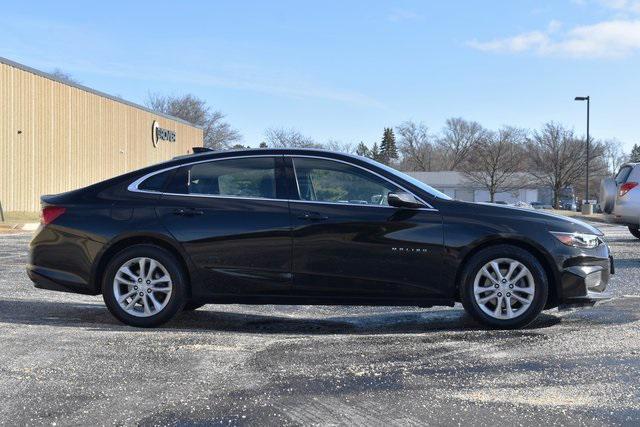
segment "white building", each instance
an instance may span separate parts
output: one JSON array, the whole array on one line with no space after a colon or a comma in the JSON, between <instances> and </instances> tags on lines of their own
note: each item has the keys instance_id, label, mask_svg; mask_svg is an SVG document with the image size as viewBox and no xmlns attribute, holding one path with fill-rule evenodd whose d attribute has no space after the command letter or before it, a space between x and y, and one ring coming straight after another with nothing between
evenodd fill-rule
<instances>
[{"instance_id":1,"label":"white building","mask_svg":"<svg viewBox=\"0 0 640 427\"><path fill-rule=\"evenodd\" d=\"M406 173L448 195L453 198L464 201L485 202L491 201L489 191L481 185L472 181L461 172L453 171L439 171L437 172L406 172ZM529 202L540 202L546 204L551 204L552 192L551 188L542 186L538 187L530 184L523 184L521 185L513 184L511 190L496 193L495 197L495 201L500 201L508 203L514 203L518 201ZM534 181L526 174L521 174L516 182L526 182Z\"/></svg>"}]
</instances>

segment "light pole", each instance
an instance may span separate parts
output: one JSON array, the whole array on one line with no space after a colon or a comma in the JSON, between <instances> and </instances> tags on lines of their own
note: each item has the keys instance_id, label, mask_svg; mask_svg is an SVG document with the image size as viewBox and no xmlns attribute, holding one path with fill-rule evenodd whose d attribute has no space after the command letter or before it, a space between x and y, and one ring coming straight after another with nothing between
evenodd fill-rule
<instances>
[{"instance_id":1,"label":"light pole","mask_svg":"<svg viewBox=\"0 0 640 427\"><path fill-rule=\"evenodd\" d=\"M585 200L585 204L589 205L589 153L590 144L589 133L590 106L590 96L583 97L575 97L575 101L587 101L587 115L586 146L586 179ZM583 214L585 211L583 208Z\"/></svg>"}]
</instances>

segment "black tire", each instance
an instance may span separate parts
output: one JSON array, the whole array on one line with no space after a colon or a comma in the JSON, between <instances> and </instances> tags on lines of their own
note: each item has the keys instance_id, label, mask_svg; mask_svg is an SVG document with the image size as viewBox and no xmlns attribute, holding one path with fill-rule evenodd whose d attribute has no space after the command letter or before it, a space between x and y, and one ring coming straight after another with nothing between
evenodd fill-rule
<instances>
[{"instance_id":1,"label":"black tire","mask_svg":"<svg viewBox=\"0 0 640 427\"><path fill-rule=\"evenodd\" d=\"M194 301L188 301L184 306L183 311L194 311L206 305L207 304L192 302Z\"/></svg>"},{"instance_id":2,"label":"black tire","mask_svg":"<svg viewBox=\"0 0 640 427\"><path fill-rule=\"evenodd\" d=\"M628 226L628 228L631 234L635 237L639 239L640 239L640 228L638 227Z\"/></svg>"},{"instance_id":3,"label":"black tire","mask_svg":"<svg viewBox=\"0 0 640 427\"><path fill-rule=\"evenodd\" d=\"M606 177L601 181L600 190L600 205L604 213L608 214L612 213L615 206L616 197L618 192L618 189L614 178L610 177Z\"/></svg>"},{"instance_id":4,"label":"black tire","mask_svg":"<svg viewBox=\"0 0 640 427\"><path fill-rule=\"evenodd\" d=\"M545 307L549 291L548 279L545 270L535 256L528 251L519 247L505 244L493 246L480 250L469 259L463 267L463 271L459 285L462 303L466 311L475 319L484 325L498 329L514 329L523 327L532 322ZM515 318L507 319L500 319L490 316L481 309L474 295L474 280L481 268L491 261L500 258L508 258L519 262L525 266L530 272L534 282L535 290L533 298L528 308Z\"/></svg>"},{"instance_id":5,"label":"black tire","mask_svg":"<svg viewBox=\"0 0 640 427\"><path fill-rule=\"evenodd\" d=\"M185 305L188 285L186 275L172 253L158 246L147 244L141 244L129 247L116 254L109 262L105 270L102 283L102 291L104 302L111 313L119 320L127 325L139 327L156 327L165 323L171 319L182 310ZM119 268L132 259L139 257L145 257L153 259L161 263L167 271L172 281L172 291L165 306L156 314L146 317L139 317L128 313L118 303L115 296L114 279Z\"/></svg>"}]
</instances>

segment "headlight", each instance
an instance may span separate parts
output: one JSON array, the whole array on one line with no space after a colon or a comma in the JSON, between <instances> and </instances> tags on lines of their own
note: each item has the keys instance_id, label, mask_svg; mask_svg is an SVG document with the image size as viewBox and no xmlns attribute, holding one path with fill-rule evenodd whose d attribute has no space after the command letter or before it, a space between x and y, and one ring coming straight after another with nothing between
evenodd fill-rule
<instances>
[{"instance_id":1,"label":"headlight","mask_svg":"<svg viewBox=\"0 0 640 427\"><path fill-rule=\"evenodd\" d=\"M576 247L581 248L595 248L600 244L601 240L597 235L580 233L552 232L550 233L564 244L568 246Z\"/></svg>"}]
</instances>

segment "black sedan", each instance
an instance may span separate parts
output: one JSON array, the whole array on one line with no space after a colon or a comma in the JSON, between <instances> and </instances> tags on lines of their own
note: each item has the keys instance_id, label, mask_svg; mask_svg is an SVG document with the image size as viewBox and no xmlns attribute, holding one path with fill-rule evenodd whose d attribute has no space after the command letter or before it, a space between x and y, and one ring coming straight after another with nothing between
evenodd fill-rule
<instances>
[{"instance_id":1,"label":"black sedan","mask_svg":"<svg viewBox=\"0 0 640 427\"><path fill-rule=\"evenodd\" d=\"M29 276L38 288L102 296L113 316L130 325L148 327L163 324L183 309L192 310L208 303L368 305L452 306L459 301L475 319L490 327L515 328L528 324L545 308L590 305L602 299L614 264L600 230L579 221L530 210L495 205L456 201L412 177L366 158L317 150L261 149L197 154L159 164L63 194L42 197L42 223L30 246Z\"/></svg>"}]
</instances>

